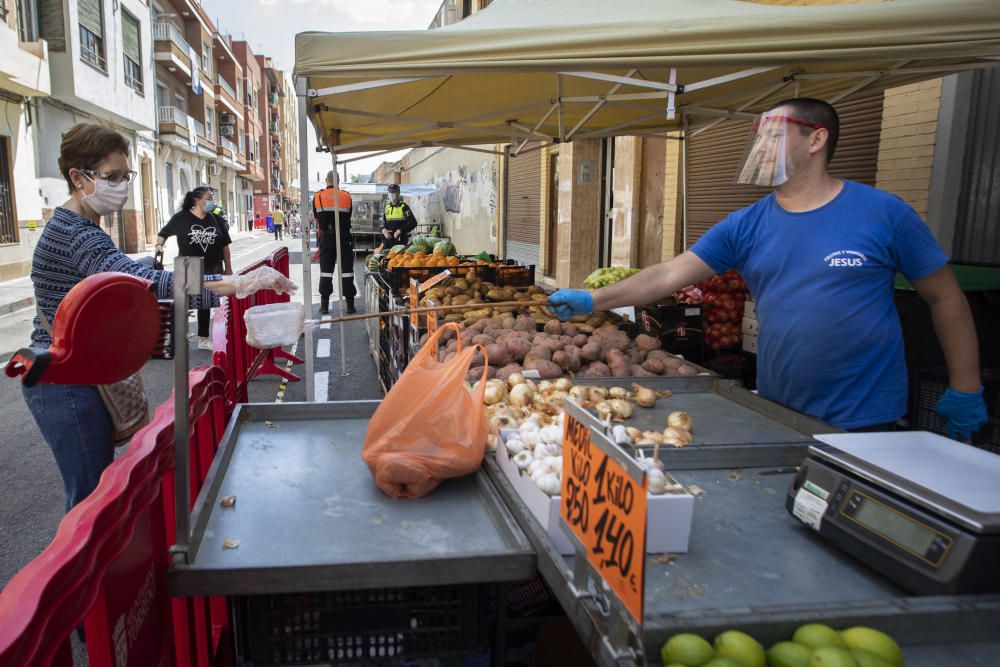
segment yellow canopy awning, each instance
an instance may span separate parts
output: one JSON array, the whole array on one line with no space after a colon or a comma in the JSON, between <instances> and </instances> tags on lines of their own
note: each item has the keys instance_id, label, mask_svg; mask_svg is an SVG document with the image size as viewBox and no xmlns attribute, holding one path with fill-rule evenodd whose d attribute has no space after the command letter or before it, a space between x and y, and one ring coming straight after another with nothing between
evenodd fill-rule
<instances>
[{"instance_id":1,"label":"yellow canopy awning","mask_svg":"<svg viewBox=\"0 0 1000 667\"><path fill-rule=\"evenodd\" d=\"M296 75L304 77L311 95L310 114L323 142L341 153L397 149L423 145L467 145L511 142L520 148L527 140L562 141L585 137L656 133L677 127L682 116L722 117L759 111L779 99L796 95L834 100L856 91L880 89L959 70L1000 65L1000 3L996 0L891 0L861 4L834 3L802 6L724 0L495 0L489 7L456 24L438 30L352 33L302 33L296 36Z\"/></svg>"}]
</instances>

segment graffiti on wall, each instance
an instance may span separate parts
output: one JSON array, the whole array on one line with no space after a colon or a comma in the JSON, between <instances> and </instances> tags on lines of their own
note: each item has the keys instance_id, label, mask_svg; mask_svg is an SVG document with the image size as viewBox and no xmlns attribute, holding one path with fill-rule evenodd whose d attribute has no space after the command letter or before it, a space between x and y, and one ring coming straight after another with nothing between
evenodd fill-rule
<instances>
[{"instance_id":1,"label":"graffiti on wall","mask_svg":"<svg viewBox=\"0 0 1000 667\"><path fill-rule=\"evenodd\" d=\"M443 196L443 204L446 211L452 213L461 213L462 187L459 185L453 185L449 184L444 187Z\"/></svg>"}]
</instances>

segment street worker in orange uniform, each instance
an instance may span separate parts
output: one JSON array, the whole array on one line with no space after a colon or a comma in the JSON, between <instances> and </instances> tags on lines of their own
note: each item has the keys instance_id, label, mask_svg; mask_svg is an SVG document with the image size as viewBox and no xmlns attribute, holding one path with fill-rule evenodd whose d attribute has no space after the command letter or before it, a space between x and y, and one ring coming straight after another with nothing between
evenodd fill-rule
<instances>
[{"instance_id":1,"label":"street worker in orange uniform","mask_svg":"<svg viewBox=\"0 0 1000 667\"><path fill-rule=\"evenodd\" d=\"M338 189L339 179L335 171L331 170L326 177L327 187L314 195L313 210L318 226L320 269L319 291L321 299L321 314L329 314L329 302L333 289L334 270L337 260L337 217L339 216L342 291L347 303L347 313L351 314L356 313L355 302L357 291L353 278L353 250L351 234L351 218L353 210L352 200L349 193Z\"/></svg>"}]
</instances>

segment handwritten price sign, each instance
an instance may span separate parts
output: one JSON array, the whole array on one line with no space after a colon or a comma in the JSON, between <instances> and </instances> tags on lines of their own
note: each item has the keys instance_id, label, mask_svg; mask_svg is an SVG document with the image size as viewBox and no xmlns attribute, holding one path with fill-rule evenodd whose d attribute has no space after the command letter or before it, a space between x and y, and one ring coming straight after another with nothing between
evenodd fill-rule
<instances>
[{"instance_id":1,"label":"handwritten price sign","mask_svg":"<svg viewBox=\"0 0 1000 667\"><path fill-rule=\"evenodd\" d=\"M418 280L411 278L409 288L409 301L408 306L411 308L417 308L419 304L419 297ZM410 322L414 329L419 328L419 314L415 313L410 313Z\"/></svg>"},{"instance_id":2,"label":"handwritten price sign","mask_svg":"<svg viewBox=\"0 0 1000 667\"><path fill-rule=\"evenodd\" d=\"M647 500L646 481L638 483L625 468L596 443L590 427L577 418L567 408L563 442L563 481L560 512L562 518L582 545L590 563L604 579L636 621L642 623ZM615 447L609 440L605 446Z\"/></svg>"}]
</instances>

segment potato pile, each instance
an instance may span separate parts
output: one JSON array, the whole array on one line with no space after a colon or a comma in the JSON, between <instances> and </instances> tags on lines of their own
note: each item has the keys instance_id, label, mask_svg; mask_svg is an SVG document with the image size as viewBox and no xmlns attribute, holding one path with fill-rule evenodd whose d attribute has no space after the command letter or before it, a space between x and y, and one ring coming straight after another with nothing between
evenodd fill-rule
<instances>
[{"instance_id":1,"label":"potato pile","mask_svg":"<svg viewBox=\"0 0 1000 667\"><path fill-rule=\"evenodd\" d=\"M514 374L535 370L541 379L552 379L567 376L586 378L613 377L692 376L698 372L696 367L661 350L659 339L642 334L634 340L609 322L594 327L599 320L595 317L582 323L548 320L540 333L536 328L536 321L529 316L508 314L502 319L486 317L474 319L460 334L463 345L483 345L487 357L477 352L467 379L473 383L483 376L482 367L488 363L487 377L505 379ZM448 360L456 353L458 345L455 332L450 330L441 335L445 345L438 352L440 361Z\"/></svg>"},{"instance_id":2,"label":"potato pile","mask_svg":"<svg viewBox=\"0 0 1000 667\"><path fill-rule=\"evenodd\" d=\"M509 287L499 287L489 282L480 280L479 275L471 274L464 278L448 278L443 283L428 290L420 300L419 306L448 305L481 305L481 308L446 313L439 321L459 323L463 328L470 326L481 319L511 317L518 311L531 315L534 322L543 323L549 320L552 316L544 306L532 306L532 302L544 302L548 296L541 287L533 286L520 290ZM489 304L507 301L523 301L525 305L521 310L512 306L494 307Z\"/></svg>"}]
</instances>

